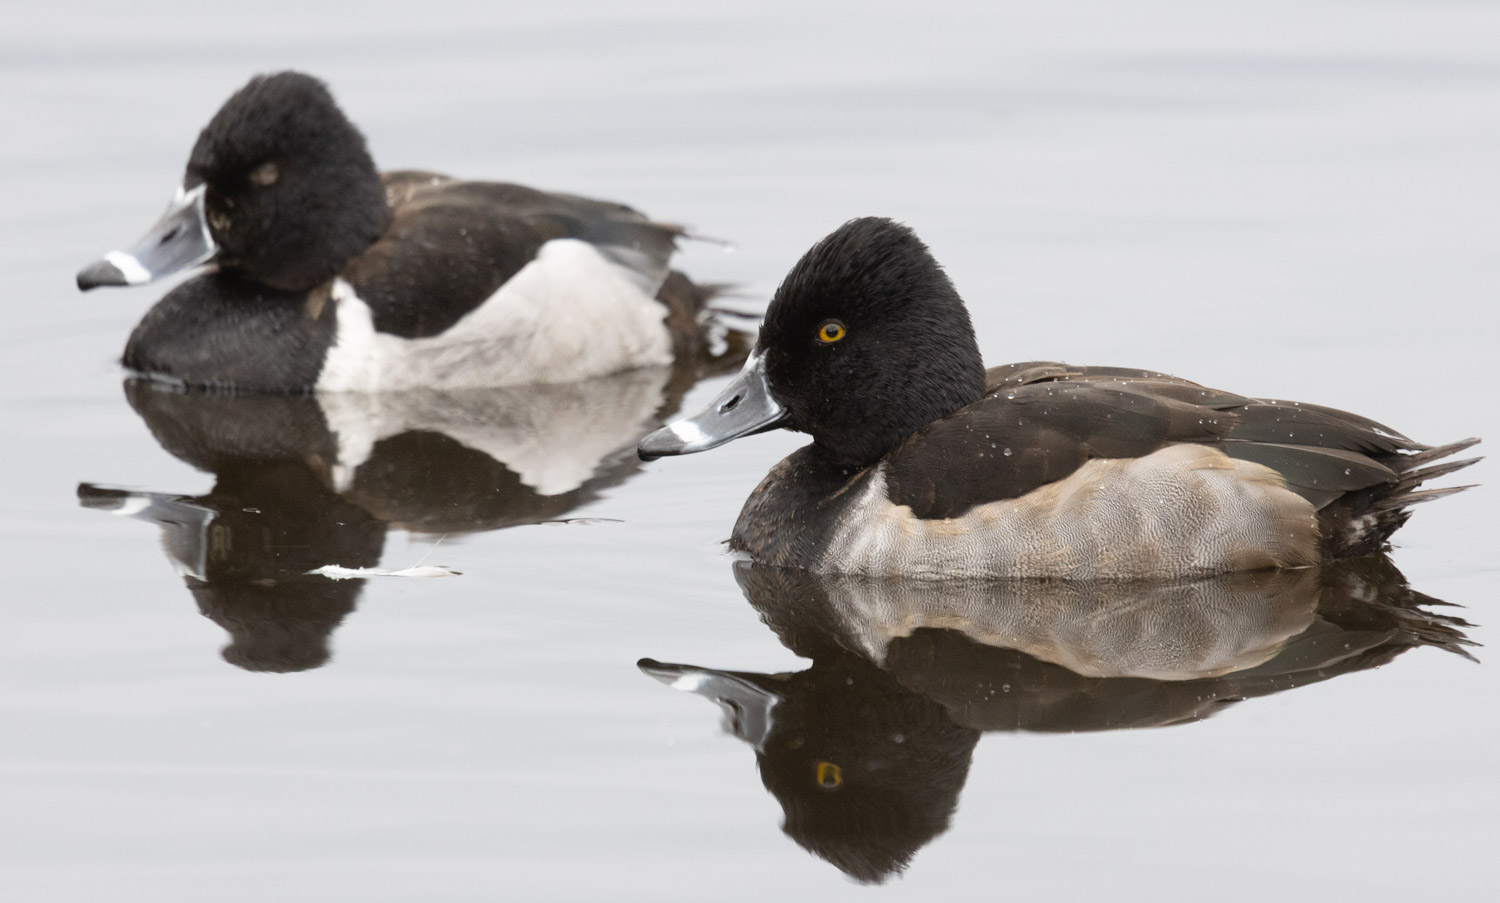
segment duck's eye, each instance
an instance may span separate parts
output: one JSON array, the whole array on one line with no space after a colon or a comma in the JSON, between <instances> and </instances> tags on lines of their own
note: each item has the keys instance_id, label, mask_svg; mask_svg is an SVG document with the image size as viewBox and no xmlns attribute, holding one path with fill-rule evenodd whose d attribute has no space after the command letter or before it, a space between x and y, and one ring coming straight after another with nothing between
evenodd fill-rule
<instances>
[{"instance_id":1,"label":"duck's eye","mask_svg":"<svg viewBox=\"0 0 1500 903\"><path fill-rule=\"evenodd\" d=\"M826 761L819 761L816 765L816 782L820 788L830 791L838 789L842 783L842 772L840 766L834 763Z\"/></svg>"},{"instance_id":2,"label":"duck's eye","mask_svg":"<svg viewBox=\"0 0 1500 903\"><path fill-rule=\"evenodd\" d=\"M821 344L831 344L839 341L848 333L845 325L837 319L830 319L822 323L817 330L816 337Z\"/></svg>"},{"instance_id":3,"label":"duck's eye","mask_svg":"<svg viewBox=\"0 0 1500 903\"><path fill-rule=\"evenodd\" d=\"M276 183L279 178L279 169L276 163L271 160L258 166L250 172L249 178L251 183L260 187L267 187Z\"/></svg>"}]
</instances>

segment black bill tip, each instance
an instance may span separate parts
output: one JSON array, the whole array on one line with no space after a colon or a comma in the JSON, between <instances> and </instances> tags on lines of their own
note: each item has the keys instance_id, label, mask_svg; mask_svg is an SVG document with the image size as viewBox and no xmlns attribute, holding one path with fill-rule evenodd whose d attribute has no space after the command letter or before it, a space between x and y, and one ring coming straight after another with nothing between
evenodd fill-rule
<instances>
[{"instance_id":1,"label":"black bill tip","mask_svg":"<svg viewBox=\"0 0 1500 903\"><path fill-rule=\"evenodd\" d=\"M647 435L638 443L637 450L638 457L643 461L652 461L662 457L679 455L684 453L685 444L682 438L669 426L657 430Z\"/></svg>"},{"instance_id":2,"label":"black bill tip","mask_svg":"<svg viewBox=\"0 0 1500 903\"><path fill-rule=\"evenodd\" d=\"M128 284L125 274L117 267L107 260L102 259L78 271L76 279L79 291L85 291L102 286L123 286Z\"/></svg>"}]
</instances>

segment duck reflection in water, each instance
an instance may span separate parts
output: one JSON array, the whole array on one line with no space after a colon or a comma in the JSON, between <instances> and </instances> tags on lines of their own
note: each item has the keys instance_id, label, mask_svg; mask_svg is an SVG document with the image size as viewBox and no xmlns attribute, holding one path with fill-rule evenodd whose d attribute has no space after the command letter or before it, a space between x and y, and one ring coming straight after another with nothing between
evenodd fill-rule
<instances>
[{"instance_id":1,"label":"duck reflection in water","mask_svg":"<svg viewBox=\"0 0 1500 903\"><path fill-rule=\"evenodd\" d=\"M1408 649L1428 645L1466 656L1465 621L1433 610L1444 604L1411 589L1389 559L1370 556L1307 569L1254 572L1174 584L1045 582L939 582L823 575L738 561L734 572L746 597L787 647L814 664L797 673L757 674L641 660L640 669L664 683L713 700L722 708L725 730L754 747L762 781L785 809L784 831L799 844L861 882L879 882L905 868L917 851L949 826L980 734L987 731L1082 732L1179 725L1202 720L1235 703L1386 664Z\"/></svg>"},{"instance_id":2,"label":"duck reflection in water","mask_svg":"<svg viewBox=\"0 0 1500 903\"><path fill-rule=\"evenodd\" d=\"M443 393L337 394L290 396L242 396L179 391L137 378L125 382L125 396L166 452L216 477L212 491L199 497L119 490L85 483L78 490L82 505L143 519L160 526L164 548L203 613L231 634L223 655L228 662L251 671L291 672L317 668L329 660L329 635L355 606L365 579L335 579L311 572L323 567L366 568L379 564L387 530L393 527L436 537L558 520L640 471L633 444L677 409L685 392L700 376L737 366L744 356L742 336L732 332L730 349L713 363L641 369L581 382Z\"/></svg>"}]
</instances>

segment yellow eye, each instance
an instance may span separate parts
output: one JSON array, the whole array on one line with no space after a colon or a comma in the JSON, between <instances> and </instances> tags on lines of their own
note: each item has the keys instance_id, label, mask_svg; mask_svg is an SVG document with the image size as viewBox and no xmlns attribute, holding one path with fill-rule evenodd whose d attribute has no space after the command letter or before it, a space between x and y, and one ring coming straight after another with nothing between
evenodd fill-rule
<instances>
[{"instance_id":1,"label":"yellow eye","mask_svg":"<svg viewBox=\"0 0 1500 903\"><path fill-rule=\"evenodd\" d=\"M819 787L825 790L836 790L842 785L842 772L839 766L831 762L819 761L816 766L816 781Z\"/></svg>"},{"instance_id":2,"label":"yellow eye","mask_svg":"<svg viewBox=\"0 0 1500 903\"><path fill-rule=\"evenodd\" d=\"M835 319L825 321L819 326L816 337L819 342L825 344L832 344L842 339L846 334L847 330L843 323Z\"/></svg>"}]
</instances>

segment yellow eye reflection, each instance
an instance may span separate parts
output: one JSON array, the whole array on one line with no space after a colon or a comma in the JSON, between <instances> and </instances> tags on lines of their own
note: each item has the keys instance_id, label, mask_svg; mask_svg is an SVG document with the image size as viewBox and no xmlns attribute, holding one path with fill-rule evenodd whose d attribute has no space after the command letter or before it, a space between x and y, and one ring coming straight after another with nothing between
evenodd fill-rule
<instances>
[{"instance_id":1,"label":"yellow eye reflection","mask_svg":"<svg viewBox=\"0 0 1500 903\"><path fill-rule=\"evenodd\" d=\"M846 335L847 330L844 324L836 319L825 320L819 327L816 336L817 340L823 344L831 344L839 341Z\"/></svg>"},{"instance_id":2,"label":"yellow eye reflection","mask_svg":"<svg viewBox=\"0 0 1500 903\"><path fill-rule=\"evenodd\" d=\"M842 783L842 772L840 766L828 761L818 761L816 767L816 782L820 788L830 791L838 789Z\"/></svg>"}]
</instances>

